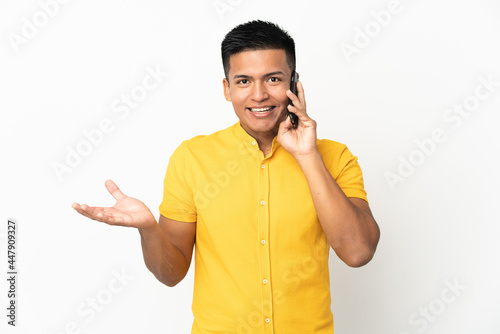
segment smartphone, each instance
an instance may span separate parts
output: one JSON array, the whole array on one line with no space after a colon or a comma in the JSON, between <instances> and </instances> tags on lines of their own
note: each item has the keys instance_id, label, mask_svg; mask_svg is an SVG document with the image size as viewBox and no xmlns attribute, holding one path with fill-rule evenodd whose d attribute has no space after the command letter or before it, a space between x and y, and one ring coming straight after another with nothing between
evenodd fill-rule
<instances>
[{"instance_id":1,"label":"smartphone","mask_svg":"<svg viewBox=\"0 0 500 334\"><path fill-rule=\"evenodd\" d=\"M298 76L295 70L292 71L290 87L291 92L297 95L297 89L296 84L298 80ZM297 115L293 113L288 111L288 115L290 118L292 125L293 128L296 129L298 125L299 120ZM293 105L292 101L289 98L289 104Z\"/></svg>"}]
</instances>

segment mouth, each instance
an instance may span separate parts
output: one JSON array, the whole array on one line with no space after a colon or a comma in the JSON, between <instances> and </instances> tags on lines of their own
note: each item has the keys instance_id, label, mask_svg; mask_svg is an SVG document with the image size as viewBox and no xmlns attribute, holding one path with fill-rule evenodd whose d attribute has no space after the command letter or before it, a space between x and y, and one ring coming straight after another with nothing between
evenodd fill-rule
<instances>
[{"instance_id":1,"label":"mouth","mask_svg":"<svg viewBox=\"0 0 500 334\"><path fill-rule=\"evenodd\" d=\"M246 108L251 112L257 114L264 114L272 112L276 107L277 106L267 106L269 107L253 108Z\"/></svg>"}]
</instances>

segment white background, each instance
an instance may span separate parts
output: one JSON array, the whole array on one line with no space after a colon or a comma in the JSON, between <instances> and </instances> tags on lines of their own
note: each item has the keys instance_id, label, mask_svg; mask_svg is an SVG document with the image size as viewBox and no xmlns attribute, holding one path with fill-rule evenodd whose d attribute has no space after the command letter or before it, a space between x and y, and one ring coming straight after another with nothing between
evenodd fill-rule
<instances>
[{"instance_id":1,"label":"white background","mask_svg":"<svg viewBox=\"0 0 500 334\"><path fill-rule=\"evenodd\" d=\"M110 206L115 202L103 186L106 179L113 179L124 193L143 200L156 216L162 196L163 178L170 155L182 140L226 128L237 121L231 105L223 99L220 44L225 34L236 25L252 19L272 20L287 29L296 40L299 74L305 88L309 114L318 122L319 137L343 142L359 157L371 206L383 234L375 257L366 267L350 269L331 252L332 309L335 316L335 334L500 333L500 268L498 195L500 76L500 3L494 0L428 1L401 0L385 26L377 28L374 13L390 6L388 1L273 1L249 0L163 1L156 0L72 1L60 5L49 18L40 5L49 1L0 1L0 160L1 268L6 268L6 220L13 217L18 223L18 296L17 327L7 326L7 280L0 282L1 333L189 333L192 321L191 307L193 271L173 289L159 283L144 266L138 231L110 226L83 218L70 207L73 202ZM170 73L125 118L112 111L112 104L141 85L149 67ZM91 151L58 179L54 163L65 164L69 150L87 140L82 131L97 128L103 119L109 119L114 127L91 147ZM480 92L487 95L464 119L447 113L455 105L473 101L476 88L489 77L496 85L490 91L483 87ZM387 174L397 175L402 160L412 158L416 166L391 187ZM435 129L442 129L445 140L427 147L427 154L420 153L416 141L427 141ZM340 45L360 46L348 57ZM122 285L113 279L118 271L128 277ZM90 305L93 298L102 302L94 312ZM363 40L359 32L368 28L371 36ZM27 21L39 25L28 33ZM225 11L217 11L216 4L226 4ZM459 285L453 293L447 285Z\"/></svg>"}]
</instances>

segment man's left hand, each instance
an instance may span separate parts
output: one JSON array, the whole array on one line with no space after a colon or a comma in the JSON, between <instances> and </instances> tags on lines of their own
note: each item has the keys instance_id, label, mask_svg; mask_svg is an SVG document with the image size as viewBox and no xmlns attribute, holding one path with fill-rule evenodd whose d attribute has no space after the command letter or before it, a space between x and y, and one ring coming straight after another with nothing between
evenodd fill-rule
<instances>
[{"instance_id":1,"label":"man's left hand","mask_svg":"<svg viewBox=\"0 0 500 334\"><path fill-rule=\"evenodd\" d=\"M297 95L293 94L289 89L286 93L287 95L293 103L293 106L288 104L288 110L298 116L298 125L296 129L292 128L291 118L287 116L285 120L280 123L277 139L278 141L284 149L297 159L313 154L317 153L316 141L317 137L316 130L317 123L306 114L306 104L303 86L300 80L297 84Z\"/></svg>"}]
</instances>

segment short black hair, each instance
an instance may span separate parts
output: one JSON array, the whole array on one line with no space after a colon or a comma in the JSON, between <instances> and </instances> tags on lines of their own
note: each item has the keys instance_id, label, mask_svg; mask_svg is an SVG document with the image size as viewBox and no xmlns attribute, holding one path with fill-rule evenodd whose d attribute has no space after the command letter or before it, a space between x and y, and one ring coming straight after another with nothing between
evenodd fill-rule
<instances>
[{"instance_id":1,"label":"short black hair","mask_svg":"<svg viewBox=\"0 0 500 334\"><path fill-rule=\"evenodd\" d=\"M239 25L234 28L227 34L222 42L221 48L222 60L226 79L228 79L230 64L229 65L230 56L244 51L257 50L281 49L285 51L287 62L291 70L295 70L296 59L295 54L295 44L293 38L284 30L276 24L270 22L258 20L254 20Z\"/></svg>"}]
</instances>

